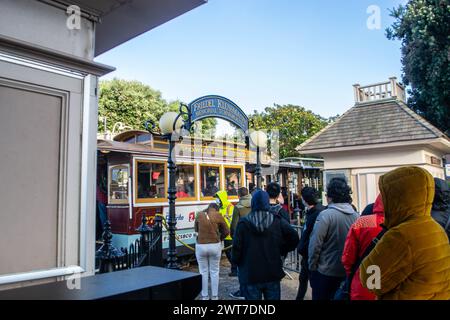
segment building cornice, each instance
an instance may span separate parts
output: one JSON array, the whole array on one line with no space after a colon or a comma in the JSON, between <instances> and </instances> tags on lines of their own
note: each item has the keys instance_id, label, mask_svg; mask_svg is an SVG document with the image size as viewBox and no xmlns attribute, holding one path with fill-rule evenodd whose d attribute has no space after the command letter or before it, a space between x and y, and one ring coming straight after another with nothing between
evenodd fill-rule
<instances>
[{"instance_id":1,"label":"building cornice","mask_svg":"<svg viewBox=\"0 0 450 320\"><path fill-rule=\"evenodd\" d=\"M115 70L115 68L110 66L94 62L57 51L52 50L23 41L0 35L0 51L9 54L28 59L46 63L85 74L91 74L97 76L102 76Z\"/></svg>"},{"instance_id":2,"label":"building cornice","mask_svg":"<svg viewBox=\"0 0 450 320\"><path fill-rule=\"evenodd\" d=\"M79 7L81 16L89 20L93 21L97 23L101 22L101 12L98 11L91 8L83 7ZM38 0L38 1L54 7L62 10L65 11L72 5L76 4L69 0Z\"/></svg>"},{"instance_id":3,"label":"building cornice","mask_svg":"<svg viewBox=\"0 0 450 320\"><path fill-rule=\"evenodd\" d=\"M388 143L371 144L340 147L325 148L321 149L300 150L301 153L307 155L317 155L334 153L338 152L353 151L367 150L388 148L418 146L425 146L423 145L431 146L440 150L446 153L450 153L450 140L446 138L442 137L440 138L431 139L413 140L399 141Z\"/></svg>"}]
</instances>

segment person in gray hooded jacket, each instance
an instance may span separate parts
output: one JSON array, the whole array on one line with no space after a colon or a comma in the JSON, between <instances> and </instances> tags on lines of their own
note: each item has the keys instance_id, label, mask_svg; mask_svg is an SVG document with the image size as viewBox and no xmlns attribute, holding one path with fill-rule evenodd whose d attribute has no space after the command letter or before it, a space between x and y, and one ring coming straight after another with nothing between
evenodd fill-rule
<instances>
[{"instance_id":1,"label":"person in gray hooded jacket","mask_svg":"<svg viewBox=\"0 0 450 320\"><path fill-rule=\"evenodd\" d=\"M344 178L333 178L329 183L327 187L327 195L328 207L320 213L316 220L311 236L308 251L309 255L308 262L310 273L310 281L312 289L312 300L332 300L341 282L345 279L346 273L341 261L343 251L347 234L351 226L359 216L352 206L351 190Z\"/></svg>"}]
</instances>

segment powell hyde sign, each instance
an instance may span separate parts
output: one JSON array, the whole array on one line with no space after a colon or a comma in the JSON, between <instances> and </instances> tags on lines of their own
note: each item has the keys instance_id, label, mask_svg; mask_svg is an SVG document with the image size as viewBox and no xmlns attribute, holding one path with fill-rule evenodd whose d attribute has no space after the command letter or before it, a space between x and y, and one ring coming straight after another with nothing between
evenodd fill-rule
<instances>
[{"instance_id":1,"label":"powell hyde sign","mask_svg":"<svg viewBox=\"0 0 450 320\"><path fill-rule=\"evenodd\" d=\"M214 117L221 118L230 122L237 126L245 132L248 130L248 118L244 112L232 101L223 97L214 95L207 96L201 97L193 101L189 104L191 115L191 120L192 122L207 118Z\"/></svg>"}]
</instances>

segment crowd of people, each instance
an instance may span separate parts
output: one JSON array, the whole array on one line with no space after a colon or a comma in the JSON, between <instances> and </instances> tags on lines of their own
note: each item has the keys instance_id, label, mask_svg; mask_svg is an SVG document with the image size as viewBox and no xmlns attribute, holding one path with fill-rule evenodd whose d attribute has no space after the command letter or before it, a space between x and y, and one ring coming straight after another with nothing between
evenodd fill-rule
<instances>
[{"instance_id":1,"label":"crowd of people","mask_svg":"<svg viewBox=\"0 0 450 320\"><path fill-rule=\"evenodd\" d=\"M292 226L289 214L284 207L280 185L273 183L268 184L265 190L255 189L251 193L245 187L238 189L239 202L234 207L228 199L226 191L218 191L215 196L216 201L196 216L195 227L198 234L196 254L202 279L202 299L209 299L207 278L211 277L211 299L218 299L219 271L223 240L225 253L231 264L230 276L238 276L239 288L229 294L233 297L250 300L279 300L281 296L281 281L285 275L283 268L285 256L296 249L301 259L297 300L303 300L310 283L313 300L438 299L450 300L450 190L447 182L433 177L426 170L416 167L403 167L387 173L379 179L380 195L360 215L352 203L352 191L345 178L333 178L326 187L327 206L322 205L318 191L310 187L304 187L301 192L301 199L305 208L306 216L301 238Z\"/></svg>"}]
</instances>

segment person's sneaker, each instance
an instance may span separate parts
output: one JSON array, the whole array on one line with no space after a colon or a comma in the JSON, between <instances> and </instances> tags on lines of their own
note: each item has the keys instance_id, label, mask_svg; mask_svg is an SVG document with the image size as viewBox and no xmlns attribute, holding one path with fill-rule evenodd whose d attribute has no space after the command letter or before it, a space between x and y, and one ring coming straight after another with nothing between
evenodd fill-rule
<instances>
[{"instance_id":1,"label":"person's sneaker","mask_svg":"<svg viewBox=\"0 0 450 320\"><path fill-rule=\"evenodd\" d=\"M212 296L211 300L219 300L218 296Z\"/></svg>"},{"instance_id":2,"label":"person's sneaker","mask_svg":"<svg viewBox=\"0 0 450 320\"><path fill-rule=\"evenodd\" d=\"M235 299L244 300L245 300L245 297L242 296L240 292L240 290L235 291L237 292L231 292L230 291L229 296Z\"/></svg>"},{"instance_id":3,"label":"person's sneaker","mask_svg":"<svg viewBox=\"0 0 450 320\"><path fill-rule=\"evenodd\" d=\"M231 277L237 277L238 276L237 272L230 272L228 275Z\"/></svg>"},{"instance_id":4,"label":"person's sneaker","mask_svg":"<svg viewBox=\"0 0 450 320\"><path fill-rule=\"evenodd\" d=\"M209 297L210 296L203 296L202 295L201 300L210 300Z\"/></svg>"}]
</instances>

